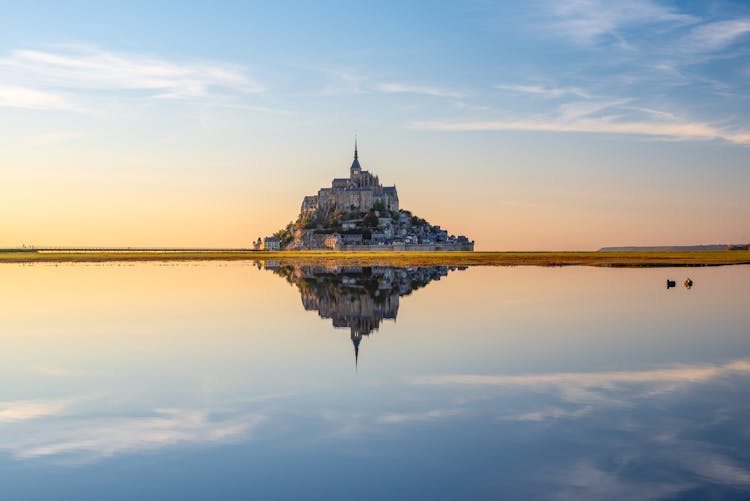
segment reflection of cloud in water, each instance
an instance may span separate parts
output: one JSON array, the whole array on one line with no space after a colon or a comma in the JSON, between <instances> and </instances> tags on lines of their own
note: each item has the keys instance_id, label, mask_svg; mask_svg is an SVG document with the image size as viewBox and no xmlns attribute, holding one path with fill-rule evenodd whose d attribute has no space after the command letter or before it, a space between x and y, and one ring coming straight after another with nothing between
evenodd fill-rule
<instances>
[{"instance_id":1,"label":"reflection of cloud in water","mask_svg":"<svg viewBox=\"0 0 750 501\"><path fill-rule=\"evenodd\" d=\"M382 424L397 424L409 422L417 422L432 421L448 417L456 416L462 413L462 410L458 409L433 409L421 412L403 413L390 413L379 416L375 421Z\"/></svg>"},{"instance_id":2,"label":"reflection of cloud in water","mask_svg":"<svg viewBox=\"0 0 750 501\"><path fill-rule=\"evenodd\" d=\"M572 410L559 407L549 407L538 410L508 415L500 416L499 420L521 421L538 422L550 419L573 418L581 417L589 412L593 409L591 406L584 406L584 407Z\"/></svg>"},{"instance_id":3,"label":"reflection of cloud in water","mask_svg":"<svg viewBox=\"0 0 750 501\"><path fill-rule=\"evenodd\" d=\"M750 370L750 359L740 359L725 364L713 365L685 365L637 371L616 371L506 375L454 374L412 378L414 384L460 387L462 392L495 390L494 403L481 399L474 406L468 398L466 412L498 413L498 424L532 440L549 440L551 449L562 447L568 451L565 461L551 460L535 464L534 480L547 498L552 491L557 499L659 499L685 496L689 493L696 498L743 498L750 486L750 457L743 446L747 439L746 419L750 406L742 397Z\"/></svg>"},{"instance_id":4,"label":"reflection of cloud in water","mask_svg":"<svg viewBox=\"0 0 750 501\"><path fill-rule=\"evenodd\" d=\"M26 401L0 402L0 423L17 422L24 421L62 414L70 405L72 401L64 400L28 400Z\"/></svg>"},{"instance_id":5,"label":"reflection of cloud in water","mask_svg":"<svg viewBox=\"0 0 750 501\"><path fill-rule=\"evenodd\" d=\"M42 365L37 365L32 368L37 374L54 377L67 376L81 375L84 373L82 371L78 370L61 367L50 366Z\"/></svg>"},{"instance_id":6,"label":"reflection of cloud in water","mask_svg":"<svg viewBox=\"0 0 750 501\"><path fill-rule=\"evenodd\" d=\"M616 473L601 468L589 461L580 461L560 473L553 481L554 489L549 492L549 499L572 500L580 501L605 499L612 500L636 500L645 501L672 498L696 485L692 483L678 480L670 481L624 479Z\"/></svg>"},{"instance_id":7,"label":"reflection of cloud in water","mask_svg":"<svg viewBox=\"0 0 750 501\"><path fill-rule=\"evenodd\" d=\"M685 467L701 477L715 483L750 487L750 471L741 465L737 464L732 460L715 452L696 450L691 454L684 454L676 460Z\"/></svg>"},{"instance_id":8,"label":"reflection of cloud in water","mask_svg":"<svg viewBox=\"0 0 750 501\"><path fill-rule=\"evenodd\" d=\"M574 455L572 465L563 465L554 473L547 472L543 482L552 486L556 499L594 500L601 499L670 499L688 497L692 499L710 498L715 499L748 499L745 495L750 484L750 472L745 465L728 455L743 456L738 450L718 447L714 444L687 440L676 440L667 444L659 444L637 435L652 426L668 426L670 419L666 418L657 423L630 431L631 440L619 442L597 436L599 450L581 451Z\"/></svg>"},{"instance_id":9,"label":"reflection of cloud in water","mask_svg":"<svg viewBox=\"0 0 750 501\"><path fill-rule=\"evenodd\" d=\"M410 378L413 384L436 385L461 385L506 388L510 389L514 387L531 388L537 391L546 389L554 391L566 403L580 405L572 409L556 406L546 406L540 409L533 409L499 416L499 420L520 421L541 421L552 419L579 418L589 413L597 406L632 406L634 398L654 397L673 392L687 385L706 382L735 374L750 373L750 359L740 359L721 365L699 365L689 366L685 365L668 368L633 371L578 372L507 375L453 374Z\"/></svg>"},{"instance_id":10,"label":"reflection of cloud in water","mask_svg":"<svg viewBox=\"0 0 750 501\"><path fill-rule=\"evenodd\" d=\"M59 456L82 461L179 445L232 443L245 439L248 433L262 421L262 415L255 413L238 413L230 416L223 412L218 416L207 410L157 409L150 416L106 418L69 417L61 420L58 414L71 409L52 404L38 407L49 411L45 416L59 419L35 421L33 427L0 427L0 449L7 450L20 459ZM29 408L19 405L19 409ZM28 410L25 415L32 415Z\"/></svg>"},{"instance_id":11,"label":"reflection of cloud in water","mask_svg":"<svg viewBox=\"0 0 750 501\"><path fill-rule=\"evenodd\" d=\"M510 387L515 386L538 387L557 387L573 400L585 400L596 399L597 395L591 390L602 389L612 389L625 385L637 385L658 386L663 385L670 390L676 385L703 382L732 374L750 372L750 359L742 359L721 365L685 365L662 369L652 369L633 371L574 372L509 375L452 374L411 378L411 382L416 384L439 385L465 385ZM652 389L651 394L660 393Z\"/></svg>"}]
</instances>

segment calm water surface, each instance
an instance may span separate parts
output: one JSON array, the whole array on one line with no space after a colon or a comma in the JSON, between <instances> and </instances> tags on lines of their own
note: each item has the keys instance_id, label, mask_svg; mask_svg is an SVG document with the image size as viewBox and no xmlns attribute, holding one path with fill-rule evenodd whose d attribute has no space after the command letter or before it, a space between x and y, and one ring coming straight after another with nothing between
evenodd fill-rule
<instances>
[{"instance_id":1,"label":"calm water surface","mask_svg":"<svg viewBox=\"0 0 750 501\"><path fill-rule=\"evenodd\" d=\"M750 274L749 266L689 269L624 269L519 267L452 269L319 268L234 262L166 264L1 265L0 270L0 324L3 328L0 355L0 473L3 499L550 499L747 499L750 495ZM689 291L681 284L689 275L696 283ZM678 281L674 289L664 287L667 277Z\"/></svg>"}]
</instances>

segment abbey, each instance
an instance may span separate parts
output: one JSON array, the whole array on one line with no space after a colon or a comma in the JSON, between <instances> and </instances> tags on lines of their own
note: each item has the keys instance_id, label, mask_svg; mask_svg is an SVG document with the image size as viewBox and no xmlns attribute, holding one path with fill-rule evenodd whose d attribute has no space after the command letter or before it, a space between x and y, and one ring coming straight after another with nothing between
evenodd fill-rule
<instances>
[{"instance_id":1,"label":"abbey","mask_svg":"<svg viewBox=\"0 0 750 501\"><path fill-rule=\"evenodd\" d=\"M302 203L301 211L302 215L306 216L321 212L328 214L338 211L345 211L358 210L365 213L376 207L381 207L391 211L399 211L399 204L396 186L381 186L378 177L361 168L358 158L357 144L355 140L354 160L350 168L350 178L337 178L332 181L331 187L320 189L317 195L305 196Z\"/></svg>"},{"instance_id":2,"label":"abbey","mask_svg":"<svg viewBox=\"0 0 750 501\"><path fill-rule=\"evenodd\" d=\"M323 249L361 251L380 250L389 251L473 251L475 243L464 236L449 235L448 231L423 219L400 207L396 186L383 186L376 175L362 169L355 139L354 156L348 178L334 178L330 187L321 188L316 195L305 196L297 219L263 241L259 237L254 246L259 250L300 250Z\"/></svg>"}]
</instances>

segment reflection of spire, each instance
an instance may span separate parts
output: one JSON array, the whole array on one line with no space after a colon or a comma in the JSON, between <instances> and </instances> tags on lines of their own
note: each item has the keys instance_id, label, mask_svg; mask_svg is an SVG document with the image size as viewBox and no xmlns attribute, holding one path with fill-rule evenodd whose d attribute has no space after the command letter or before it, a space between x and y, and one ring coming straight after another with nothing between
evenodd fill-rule
<instances>
[{"instance_id":1,"label":"reflection of spire","mask_svg":"<svg viewBox=\"0 0 750 501\"><path fill-rule=\"evenodd\" d=\"M456 268L444 266L427 266L411 268L403 268L380 266L315 266L275 261L265 261L264 267L283 277L299 289L303 306L307 311L316 311L321 318L331 319L334 328L345 328L350 331L350 337L354 347L355 369L358 369L358 361L359 349L362 339L378 329L384 320L396 320L399 308L399 298L427 285L434 280L438 280ZM358 146L355 140L355 155Z\"/></svg>"},{"instance_id":2,"label":"reflection of spire","mask_svg":"<svg viewBox=\"0 0 750 501\"><path fill-rule=\"evenodd\" d=\"M358 333L355 333L352 329L351 339L353 343L354 347L355 357L355 370L358 369L358 360L359 346L362 339L362 335Z\"/></svg>"}]
</instances>

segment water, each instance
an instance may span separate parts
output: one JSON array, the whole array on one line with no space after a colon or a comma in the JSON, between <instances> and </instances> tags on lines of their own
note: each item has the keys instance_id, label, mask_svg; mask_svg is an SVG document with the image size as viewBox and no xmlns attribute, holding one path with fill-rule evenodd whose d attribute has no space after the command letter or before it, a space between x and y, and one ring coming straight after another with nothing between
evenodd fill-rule
<instances>
[{"instance_id":1,"label":"water","mask_svg":"<svg viewBox=\"0 0 750 501\"><path fill-rule=\"evenodd\" d=\"M750 300L750 267L653 269L537 268L331 269L233 262L168 264L2 265L0 289L2 344L0 355L0 471L3 499L549 499L657 499L748 498L750 494ZM690 291L681 284L689 275L696 283ZM677 281L676 288L666 289L668 277Z\"/></svg>"}]
</instances>

